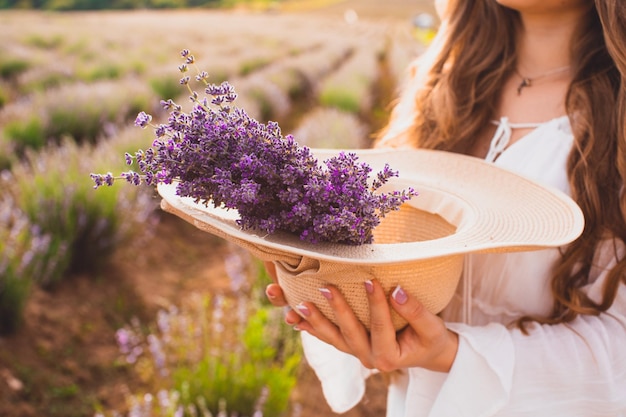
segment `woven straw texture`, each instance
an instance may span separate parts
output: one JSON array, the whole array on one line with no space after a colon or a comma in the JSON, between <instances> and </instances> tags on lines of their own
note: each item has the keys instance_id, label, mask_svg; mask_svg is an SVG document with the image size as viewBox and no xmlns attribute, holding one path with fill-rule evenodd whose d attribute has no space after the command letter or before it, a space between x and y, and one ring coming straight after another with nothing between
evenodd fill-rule
<instances>
[{"instance_id":1,"label":"woven straw texture","mask_svg":"<svg viewBox=\"0 0 626 417\"><path fill-rule=\"evenodd\" d=\"M422 302L429 311L437 314L448 304L455 291L462 271L463 255L447 256L398 264L382 265L354 265L322 261L305 257L295 266L282 262L276 262L278 281L285 294L287 300L291 307L305 301L313 302L323 314L336 324L336 319L327 301L318 290L330 284L339 289L359 320L369 329L370 325L369 307L363 281L376 279L380 282L387 295L398 285ZM380 243L396 243L437 239L454 233L455 228L441 217L404 205L400 211L390 213L375 230L375 240ZM392 321L395 329L399 330L407 324L405 320L392 310Z\"/></svg>"}]
</instances>

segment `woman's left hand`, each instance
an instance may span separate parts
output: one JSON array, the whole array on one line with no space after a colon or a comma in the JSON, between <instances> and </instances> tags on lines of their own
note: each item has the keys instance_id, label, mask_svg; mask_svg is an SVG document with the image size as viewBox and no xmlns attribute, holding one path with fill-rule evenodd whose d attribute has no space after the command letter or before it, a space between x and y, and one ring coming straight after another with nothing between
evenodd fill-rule
<instances>
[{"instance_id":1,"label":"woman's left hand","mask_svg":"<svg viewBox=\"0 0 626 417\"><path fill-rule=\"evenodd\" d=\"M386 372L409 367L420 367L439 372L448 372L452 366L458 347L458 335L448 329L439 317L431 313L417 300L406 293L399 286L394 290L388 303L383 289L377 281L369 281L365 283L370 307L370 329L369 333L356 317L340 292L332 286L320 289L334 311L338 326L323 316L313 303L306 302L297 306L298 314L293 310L287 314L286 321L295 325L298 330L305 331L345 352L356 356L365 367ZM389 304L402 317L409 323L402 331L396 332L392 324Z\"/></svg>"}]
</instances>

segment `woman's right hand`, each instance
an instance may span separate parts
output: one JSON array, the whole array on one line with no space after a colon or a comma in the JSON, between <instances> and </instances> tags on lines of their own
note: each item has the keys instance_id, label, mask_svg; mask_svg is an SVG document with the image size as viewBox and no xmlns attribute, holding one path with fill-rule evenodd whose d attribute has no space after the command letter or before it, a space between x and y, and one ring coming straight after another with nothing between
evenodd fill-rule
<instances>
[{"instance_id":1,"label":"woman's right hand","mask_svg":"<svg viewBox=\"0 0 626 417\"><path fill-rule=\"evenodd\" d=\"M271 304L277 307L288 307L288 304L284 296L282 289L277 282L277 277L275 265L273 262L264 262L265 267L273 282L267 286L265 292L267 297ZM285 322L292 326L297 325L303 319L296 312L288 308L288 309L285 315Z\"/></svg>"}]
</instances>

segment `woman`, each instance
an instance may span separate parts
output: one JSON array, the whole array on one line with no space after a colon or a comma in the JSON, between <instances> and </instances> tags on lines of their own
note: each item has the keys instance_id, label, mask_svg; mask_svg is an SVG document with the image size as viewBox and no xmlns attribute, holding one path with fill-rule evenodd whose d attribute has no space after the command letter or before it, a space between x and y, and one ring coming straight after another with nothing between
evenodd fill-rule
<instances>
[{"instance_id":1,"label":"woman","mask_svg":"<svg viewBox=\"0 0 626 417\"><path fill-rule=\"evenodd\" d=\"M584 212L586 223L582 236L565 248L508 254L469 255L463 279L466 290L459 293L439 317L431 314L400 288L393 291L388 304L409 322L409 327L396 334L390 324L386 297L377 281L366 282L372 317L372 334L368 334L353 316L339 292L331 287L321 289L339 319L338 327L327 321L311 303L304 303L288 313L285 320L303 333L305 353L321 380L327 398L335 411L344 411L359 402L368 368L391 373L387 416L626 416L626 196L623 189L626 173L626 3L622 0L450 0L439 8L443 24L429 51L417 61L409 83L393 113L392 121L380 141L379 146L434 148L476 156L558 188L572 196ZM285 305L281 289L275 283L267 287L267 295L275 305Z\"/></svg>"}]
</instances>

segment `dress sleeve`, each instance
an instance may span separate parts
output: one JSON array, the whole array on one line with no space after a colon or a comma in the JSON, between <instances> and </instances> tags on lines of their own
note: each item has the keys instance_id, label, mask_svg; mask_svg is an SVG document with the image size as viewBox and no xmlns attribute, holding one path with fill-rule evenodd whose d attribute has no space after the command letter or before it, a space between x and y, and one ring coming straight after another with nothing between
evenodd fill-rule
<instances>
[{"instance_id":1,"label":"dress sleeve","mask_svg":"<svg viewBox=\"0 0 626 417\"><path fill-rule=\"evenodd\" d=\"M612 307L608 311L597 316L580 316L571 323L555 325L532 324L527 335L518 330L497 323L479 328L450 322L449 327L461 336L457 357L432 406L428 415L432 417L467 416L477 417L484 416L626 416L626 286L622 283ZM607 271L615 265L615 249L605 250L595 265L605 265L595 269L596 279L585 288L586 292L594 301L599 301L605 284ZM408 402L412 396L408 393Z\"/></svg>"}]
</instances>

